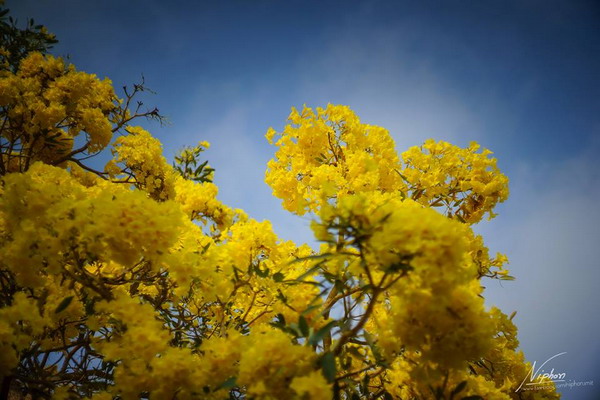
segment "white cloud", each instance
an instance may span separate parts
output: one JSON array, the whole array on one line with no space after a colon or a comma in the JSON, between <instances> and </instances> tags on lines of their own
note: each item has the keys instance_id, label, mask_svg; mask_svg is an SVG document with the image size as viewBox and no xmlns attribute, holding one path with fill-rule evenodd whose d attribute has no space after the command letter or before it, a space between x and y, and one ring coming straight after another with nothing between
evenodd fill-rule
<instances>
[{"instance_id":1,"label":"white cloud","mask_svg":"<svg viewBox=\"0 0 600 400\"><path fill-rule=\"evenodd\" d=\"M568 378L578 380L593 379L598 373L592 368L597 366L600 356L600 348L597 337L600 326L600 318L596 308L600 301L597 285L600 280L600 252L597 244L600 233L600 215L597 202L600 197L600 177L596 155L600 147L593 142L584 153L568 160L551 162L544 165L522 164L511 181L512 195L497 219L478 228L491 248L507 253L511 261L510 270L517 280L500 285L488 282L487 299L489 304L496 304L506 312L517 311L516 321L522 348L529 359L543 361L555 354L566 351L556 365L572 375ZM569 397L590 395L589 390L569 393Z\"/></svg>"},{"instance_id":2,"label":"white cloud","mask_svg":"<svg viewBox=\"0 0 600 400\"><path fill-rule=\"evenodd\" d=\"M414 49L423 38L417 33L409 33L413 27L410 22L403 22L391 29L369 30L357 33L352 27L347 33L341 33L327 44L321 54L308 54L300 60L300 68L305 72L297 88L297 98L309 105L321 106L329 102L348 105L367 123L383 126L394 136L399 152L418 144L429 138L444 140L463 145L481 138L485 123L482 116L458 93L444 75L443 70L430 55Z\"/></svg>"}]
</instances>

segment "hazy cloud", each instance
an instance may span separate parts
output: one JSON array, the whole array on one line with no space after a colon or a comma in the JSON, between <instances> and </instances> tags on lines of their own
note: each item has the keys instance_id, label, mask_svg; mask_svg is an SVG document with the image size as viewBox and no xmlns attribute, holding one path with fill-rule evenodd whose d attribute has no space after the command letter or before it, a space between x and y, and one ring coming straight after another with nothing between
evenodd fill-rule
<instances>
[{"instance_id":1,"label":"hazy cloud","mask_svg":"<svg viewBox=\"0 0 600 400\"><path fill-rule=\"evenodd\" d=\"M506 253L511 261L509 268L517 281L500 284L488 281L487 304L496 304L506 312L518 311L515 320L518 327L521 346L529 360L542 362L556 353L568 352L553 365L567 373L567 378L578 381L593 379L598 376L597 371L600 349L597 338L600 327L600 317L596 311L600 296L597 285L600 280L600 269L598 241L600 234L600 215L597 203L600 195L600 175L596 156L600 147L596 140L583 153L563 161L549 162L542 165L521 164L511 180L511 197L495 220L478 228L491 248ZM595 391L575 388L564 394L570 399L592 399Z\"/></svg>"}]
</instances>

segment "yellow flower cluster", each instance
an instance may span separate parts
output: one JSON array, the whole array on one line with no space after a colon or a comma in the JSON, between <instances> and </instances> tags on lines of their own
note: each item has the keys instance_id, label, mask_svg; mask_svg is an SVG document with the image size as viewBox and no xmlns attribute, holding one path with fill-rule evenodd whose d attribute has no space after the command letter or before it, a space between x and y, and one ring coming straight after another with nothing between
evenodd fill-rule
<instances>
[{"instance_id":1,"label":"yellow flower cluster","mask_svg":"<svg viewBox=\"0 0 600 400\"><path fill-rule=\"evenodd\" d=\"M4 180L4 190L0 203L3 215L11 215L5 221L4 228L5 236L1 239L0 256L3 266L13 272L20 283L27 286L44 279L39 270L47 269L56 274L68 263L79 269L88 263L112 261L125 267L132 267L142 259L157 263L173 244L176 237L178 221L182 220L183 215L177 208L149 200L143 192L130 191L120 185L104 185L87 188L74 181L66 170L37 162L24 174L8 174Z\"/></svg>"},{"instance_id":2,"label":"yellow flower cluster","mask_svg":"<svg viewBox=\"0 0 600 400\"><path fill-rule=\"evenodd\" d=\"M166 200L172 198L175 194L175 183L176 177L175 173L162 154L162 147L161 142L151 136L149 132L140 127L127 127L128 135L122 136L115 140L113 151L115 159L110 161L105 169L114 175L117 170L114 166L121 162L125 167L122 172L128 172L137 187L147 192L153 198L157 200ZM122 177L117 175L118 179Z\"/></svg>"},{"instance_id":3,"label":"yellow flower cluster","mask_svg":"<svg viewBox=\"0 0 600 400\"><path fill-rule=\"evenodd\" d=\"M317 371L314 371L305 376L298 376L294 377L290 386L298 397L303 399L318 400L328 400L332 399L333 393L331 387L327 382L321 373Z\"/></svg>"},{"instance_id":4,"label":"yellow flower cluster","mask_svg":"<svg viewBox=\"0 0 600 400\"><path fill-rule=\"evenodd\" d=\"M142 304L136 299L131 298L127 292L116 293L116 298L109 302L101 302L96 307L97 313L111 315L113 333L110 340L95 340L95 347L109 360L121 362L115 373L115 394L126 400L138 399L141 392L150 392L158 398L167 398L178 392L179 398L193 398L192 392L201 393L206 382L202 374L202 369L191 370L190 366L198 362L197 357L188 349L170 347L171 334L156 317L154 308L148 304Z\"/></svg>"},{"instance_id":5,"label":"yellow flower cluster","mask_svg":"<svg viewBox=\"0 0 600 400\"><path fill-rule=\"evenodd\" d=\"M440 275L449 274L442 279L453 279L453 275L470 272L463 269L452 270L462 260L466 245L463 235L465 228L462 224L449 220L432 209L426 208L411 200L403 200L390 194L373 193L348 196L340 200L336 206L324 205L319 215L322 223L313 223L313 228L319 233L323 226L327 228L327 236L322 237L328 242L334 242L334 237L339 231L352 236L353 243L359 244L369 265L383 271L402 267L397 265L407 260L412 260L412 266L422 274L428 273L422 280L429 280Z\"/></svg>"},{"instance_id":6,"label":"yellow flower cluster","mask_svg":"<svg viewBox=\"0 0 600 400\"><path fill-rule=\"evenodd\" d=\"M319 287L311 284L284 287L280 281L300 276L305 272L307 262L293 262L311 254L311 248L305 245L298 247L291 241L283 242L278 240L268 221L262 222L241 219L220 235L220 240L209 247L204 255L203 270L219 272L204 273L200 282L203 297L208 300L216 300L223 303L231 303L235 311L232 317L241 317L244 322L261 322L268 323L274 315L281 314L289 321L298 320L298 311L303 311L311 304L320 304ZM313 279L310 275L307 280Z\"/></svg>"},{"instance_id":7,"label":"yellow flower cluster","mask_svg":"<svg viewBox=\"0 0 600 400\"><path fill-rule=\"evenodd\" d=\"M308 211L317 211L321 205L329 199L355 193L374 191L394 191L402 187L402 183L395 169L398 164L398 157L394 149L394 142L386 130L380 127L361 123L359 119L347 106L329 105L324 109L318 107L316 112L306 106L300 113L294 108L288 119L290 122L280 134L271 128L267 133L267 138L272 144L275 136L279 137L274 143L278 148L274 160L269 161L265 181L272 187L274 195L283 200L283 208L300 215Z\"/></svg>"},{"instance_id":8,"label":"yellow flower cluster","mask_svg":"<svg viewBox=\"0 0 600 400\"><path fill-rule=\"evenodd\" d=\"M401 347L421 351L424 360L430 360L441 366L454 368L465 367L466 360L472 360L484 354L489 346L494 333L483 305L475 264L471 262L467 250L466 232L470 230L468 226L448 218L409 199L402 200L389 194L359 194L342 198L335 207L327 205L321 209L322 225L326 226L330 232L359 250L360 262L348 263L352 274L370 282L385 282L386 275L399 277L396 284L389 287L388 314L391 320L387 321L385 329L390 329L394 340L386 339L390 348L383 349L389 354L400 352ZM332 245L339 248L339 239ZM341 253L350 253L345 248Z\"/></svg>"},{"instance_id":9,"label":"yellow flower cluster","mask_svg":"<svg viewBox=\"0 0 600 400\"><path fill-rule=\"evenodd\" d=\"M238 382L248 387L248 394L257 399L277 399L292 398L295 390L303 390L302 382L296 381L296 388L290 387L289 383L294 379L308 375L315 366L316 355L310 347L294 345L288 336L281 331L269 329L253 332L246 342L240 358ZM330 389L322 381L320 388Z\"/></svg>"},{"instance_id":10,"label":"yellow flower cluster","mask_svg":"<svg viewBox=\"0 0 600 400\"><path fill-rule=\"evenodd\" d=\"M206 225L211 221L216 225L211 225L212 228L222 230L232 225L235 212L231 209L217 200L218 188L215 184L208 182L198 183L178 177L175 180L175 201L181 204L183 210L190 219L197 220Z\"/></svg>"},{"instance_id":11,"label":"yellow flower cluster","mask_svg":"<svg viewBox=\"0 0 600 400\"><path fill-rule=\"evenodd\" d=\"M486 149L478 153L480 146L473 141L468 148L463 149L443 141L436 142L430 139L419 147L412 147L402 154L403 168L400 173L412 194L412 198L424 205L435 207L445 207L448 214L470 224L478 223L487 212L491 220L495 215L492 211L496 204L507 199L509 194L507 177L499 172L496 159L488 157L493 153Z\"/></svg>"},{"instance_id":12,"label":"yellow flower cluster","mask_svg":"<svg viewBox=\"0 0 600 400\"><path fill-rule=\"evenodd\" d=\"M0 352L0 371L8 371L18 363L20 352L28 348L34 337L42 332L44 325L36 304L34 300L27 297L23 292L15 294L11 305L0 309L0 348L4 350Z\"/></svg>"},{"instance_id":13,"label":"yellow flower cluster","mask_svg":"<svg viewBox=\"0 0 600 400\"><path fill-rule=\"evenodd\" d=\"M422 352L424 361L432 361L440 368L466 368L467 362L478 359L490 348L493 334L493 327L484 308L483 299L477 296L480 292L478 280L466 283L459 286L442 286L441 282L431 286L426 284L420 287L411 285L403 289L401 293L391 298L392 328L395 335L403 345L410 349Z\"/></svg>"},{"instance_id":14,"label":"yellow flower cluster","mask_svg":"<svg viewBox=\"0 0 600 400\"><path fill-rule=\"evenodd\" d=\"M2 149L2 161L8 171L24 171L35 159L53 164L60 163L72 149L74 138L83 132L86 136L87 150L93 153L99 152L108 145L112 137L112 127L111 120L116 98L110 80L99 80L95 75L77 71L72 65L66 66L62 59L38 53L32 53L21 61L20 69L15 74L8 69L0 70L0 103L4 121L0 134L14 145L10 150Z\"/></svg>"}]
</instances>

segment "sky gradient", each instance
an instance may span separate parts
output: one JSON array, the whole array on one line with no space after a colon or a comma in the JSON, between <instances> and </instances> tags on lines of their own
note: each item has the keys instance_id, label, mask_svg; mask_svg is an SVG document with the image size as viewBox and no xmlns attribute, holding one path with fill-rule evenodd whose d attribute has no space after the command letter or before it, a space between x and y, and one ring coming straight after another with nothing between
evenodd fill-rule
<instances>
[{"instance_id":1,"label":"sky gradient","mask_svg":"<svg viewBox=\"0 0 600 400\"><path fill-rule=\"evenodd\" d=\"M268 126L281 130L292 106L324 106L328 103L349 105L365 122L388 128L400 152L431 137L463 146L473 139L495 152L501 170L511 178L511 198L500 206L497 219L476 226L491 250L507 253L516 282L487 281L486 300L509 313L515 309L521 347L529 360L541 363L557 353L566 352L552 366L573 381L594 380L594 387L565 389L563 399L588 400L600 398L600 317L598 312L600 272L598 258L600 182L598 156L600 148L600 4L592 1L496 1L458 2L326 1L316 2L251 0L187 2L181 1L124 1L8 0L6 5L17 18L33 17L56 34L60 42L52 53L69 56L78 69L112 79L116 88L138 81L142 73L155 94L144 99L170 118L170 125L143 124L163 142L167 158L184 145L207 139L213 145L206 155L215 170L221 200L259 220L270 219L281 238L310 243L309 219L294 217L284 211L263 180L266 164L275 150L263 139Z\"/></svg>"}]
</instances>

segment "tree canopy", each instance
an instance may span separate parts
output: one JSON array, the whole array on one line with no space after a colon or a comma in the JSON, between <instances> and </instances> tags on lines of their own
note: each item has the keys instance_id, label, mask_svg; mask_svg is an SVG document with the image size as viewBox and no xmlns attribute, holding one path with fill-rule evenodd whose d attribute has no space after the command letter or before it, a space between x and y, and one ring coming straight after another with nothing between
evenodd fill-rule
<instances>
[{"instance_id":1,"label":"tree canopy","mask_svg":"<svg viewBox=\"0 0 600 400\"><path fill-rule=\"evenodd\" d=\"M202 157L208 142L184 149L171 165L163 155L160 141L135 123L140 118L161 118L156 109L145 109L136 99L144 84L135 85L118 97L110 81L83 72L46 52L53 39L42 27L33 27L33 36L24 39L2 20L2 57L0 76L0 374L5 395L9 387L42 398L142 399L558 399L552 382L542 381L546 389L527 391L519 387L532 368L518 349L517 330L506 313L484 305L483 279L511 280L503 254L491 255L472 225L494 216L494 206L508 198L508 179L500 172L490 151L473 142L467 149L431 139L398 155L391 135L384 128L363 123L348 106L330 104L323 108L293 109L282 132L269 129L265 137L277 149L264 178L286 210L299 215L310 214L313 233L322 246L317 250L277 238L269 221L258 221L218 200L213 170ZM105 166L97 167L96 154L111 154Z\"/></svg>"}]
</instances>

